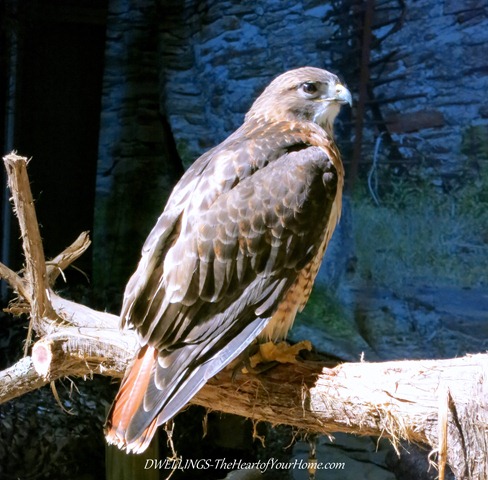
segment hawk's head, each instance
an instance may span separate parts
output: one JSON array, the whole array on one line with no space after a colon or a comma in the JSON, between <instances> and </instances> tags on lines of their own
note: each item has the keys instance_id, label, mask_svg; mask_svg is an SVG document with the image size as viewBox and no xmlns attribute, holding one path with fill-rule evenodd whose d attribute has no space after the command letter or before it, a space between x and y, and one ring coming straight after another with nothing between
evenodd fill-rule
<instances>
[{"instance_id":1,"label":"hawk's head","mask_svg":"<svg viewBox=\"0 0 488 480\"><path fill-rule=\"evenodd\" d=\"M337 76L325 70L312 67L303 67L285 73L274 79L254 103L246 116L246 121L255 120L267 122L277 122L285 120L292 121L311 121L321 126L331 135L333 131L333 122L343 104L352 104L352 97L348 89L341 84Z\"/></svg>"}]
</instances>

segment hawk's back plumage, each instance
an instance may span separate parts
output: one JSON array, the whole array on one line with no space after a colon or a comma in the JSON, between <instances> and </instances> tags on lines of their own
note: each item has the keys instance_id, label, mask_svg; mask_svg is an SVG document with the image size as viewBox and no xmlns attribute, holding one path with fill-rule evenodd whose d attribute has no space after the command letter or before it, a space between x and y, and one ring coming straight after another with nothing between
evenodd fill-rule
<instances>
[{"instance_id":1,"label":"hawk's back plumage","mask_svg":"<svg viewBox=\"0 0 488 480\"><path fill-rule=\"evenodd\" d=\"M274 80L254 104L241 127L221 144L200 157L184 175L172 193L164 211L146 241L138 268L127 284L121 316L121 323L137 330L142 347L124 379L107 421L106 432L108 441L134 452L144 451L157 427L174 416L208 380L236 357L259 335L273 339L284 338L297 313L306 303L328 242L340 215L343 174L343 167L332 137L332 123L342 103L350 103L350 94L332 74L323 70L307 67L286 73Z\"/></svg>"}]
</instances>

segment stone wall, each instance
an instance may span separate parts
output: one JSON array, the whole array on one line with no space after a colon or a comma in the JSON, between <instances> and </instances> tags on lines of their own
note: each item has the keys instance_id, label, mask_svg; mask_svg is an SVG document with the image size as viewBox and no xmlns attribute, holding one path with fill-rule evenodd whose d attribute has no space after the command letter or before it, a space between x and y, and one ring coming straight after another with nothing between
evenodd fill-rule
<instances>
[{"instance_id":1,"label":"stone wall","mask_svg":"<svg viewBox=\"0 0 488 480\"><path fill-rule=\"evenodd\" d=\"M167 111L180 153L186 165L204 151L217 143L238 126L252 101L270 79L285 70L308 64L330 69L343 76L357 100L360 64L363 9L364 2L349 0L327 2L314 0L257 2L215 1L200 2L192 0L178 1L160 1L161 29L160 45L161 59L161 89L164 93L163 109ZM376 8L373 21L369 87L370 97L367 110L361 163L368 167L372 161L375 139L385 129L394 148L388 150L381 161L395 165L400 163L407 167L422 165L437 183L464 173L466 167L483 160L466 155L465 138L473 127L487 139L488 104L483 94L488 86L488 25L486 1L388 0ZM339 141L345 152L350 152L350 144L353 140L353 129L348 125Z\"/></svg>"},{"instance_id":2,"label":"stone wall","mask_svg":"<svg viewBox=\"0 0 488 480\"><path fill-rule=\"evenodd\" d=\"M168 135L167 126L160 114L158 35L158 25L154 2L148 1L111 0L108 12L100 128L99 155L96 182L96 196L94 236L94 286L101 304L116 311L128 278L135 268L145 239L160 213L174 184L184 171L172 149L172 138Z\"/></svg>"},{"instance_id":3,"label":"stone wall","mask_svg":"<svg viewBox=\"0 0 488 480\"><path fill-rule=\"evenodd\" d=\"M404 159L421 161L437 183L449 183L451 178L477 172L477 167L488 159L462 148L474 130L484 132L485 142L488 141L488 103L484 94L488 88L488 3L484 0L458 1L409 0L407 4L402 25L393 35L388 36L378 49L374 51L373 60L390 52L397 52L387 64L383 75L384 79L398 77L375 88L375 93L380 99L395 98L400 94L413 97L385 103L384 114L393 137Z\"/></svg>"}]
</instances>

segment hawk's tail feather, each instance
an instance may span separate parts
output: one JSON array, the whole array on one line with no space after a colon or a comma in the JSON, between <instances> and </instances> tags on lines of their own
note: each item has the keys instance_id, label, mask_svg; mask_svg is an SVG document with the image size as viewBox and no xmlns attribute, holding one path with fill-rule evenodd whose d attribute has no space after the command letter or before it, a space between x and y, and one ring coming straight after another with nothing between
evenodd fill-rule
<instances>
[{"instance_id":1,"label":"hawk's tail feather","mask_svg":"<svg viewBox=\"0 0 488 480\"><path fill-rule=\"evenodd\" d=\"M189 353L185 348L179 351L180 358L176 356L168 367L163 367L159 364L157 350L147 345L141 348L134 363L124 378L120 389L111 408L105 427L105 434L107 442L133 453L141 453L147 448L156 431L158 426L173 418L205 384L207 380L215 375L233 360L253 341L270 319L257 317L223 348L218 348L214 355L206 361L201 358L204 354L200 351ZM197 365L190 367L192 363Z\"/></svg>"},{"instance_id":2,"label":"hawk's tail feather","mask_svg":"<svg viewBox=\"0 0 488 480\"><path fill-rule=\"evenodd\" d=\"M135 414L143 405L145 391L148 387L153 375L153 372L157 363L157 351L153 348L146 345L139 352L133 364L129 369L124 378L118 393L113 403L104 428L106 438L108 443L116 445L120 448L125 449L129 452L139 453L145 450L149 444L157 428L157 419L153 419L145 429L141 435L134 439L128 438L127 434Z\"/></svg>"}]
</instances>

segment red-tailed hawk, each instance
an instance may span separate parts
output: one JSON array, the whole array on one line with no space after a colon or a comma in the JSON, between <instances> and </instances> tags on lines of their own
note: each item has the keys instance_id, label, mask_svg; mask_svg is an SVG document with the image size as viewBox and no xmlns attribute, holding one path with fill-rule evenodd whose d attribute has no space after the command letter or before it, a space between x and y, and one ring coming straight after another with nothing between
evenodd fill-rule
<instances>
[{"instance_id":1,"label":"red-tailed hawk","mask_svg":"<svg viewBox=\"0 0 488 480\"><path fill-rule=\"evenodd\" d=\"M126 287L120 323L137 331L141 347L132 365L126 373L109 415L105 428L107 441L133 452L141 452L146 449L157 428L177 414L206 382L239 355L257 337L275 340L284 338L296 315L306 303L325 250L340 216L344 171L338 150L333 141L333 122L343 104L351 104L351 95L336 76L322 69L306 67L284 73L273 81L251 107L242 126L219 145L200 157L184 175L173 191L161 216L144 244L141 261Z\"/></svg>"}]
</instances>

